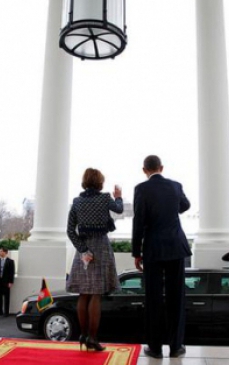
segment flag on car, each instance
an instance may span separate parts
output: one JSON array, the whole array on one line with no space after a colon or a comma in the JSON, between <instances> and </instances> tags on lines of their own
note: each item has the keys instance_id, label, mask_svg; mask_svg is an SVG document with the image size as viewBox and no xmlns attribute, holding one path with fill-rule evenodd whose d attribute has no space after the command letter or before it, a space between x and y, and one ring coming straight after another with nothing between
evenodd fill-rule
<instances>
[{"instance_id":1,"label":"flag on car","mask_svg":"<svg viewBox=\"0 0 229 365\"><path fill-rule=\"evenodd\" d=\"M41 311L52 304L53 302L53 298L50 291L49 290L45 279L43 277L42 282L42 286L38 296L37 303L37 307L39 311Z\"/></svg>"}]
</instances>

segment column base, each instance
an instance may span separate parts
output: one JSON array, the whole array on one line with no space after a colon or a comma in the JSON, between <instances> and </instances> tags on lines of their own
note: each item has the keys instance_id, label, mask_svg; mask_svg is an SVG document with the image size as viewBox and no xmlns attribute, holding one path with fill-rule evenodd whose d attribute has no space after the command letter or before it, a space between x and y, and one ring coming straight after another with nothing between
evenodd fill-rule
<instances>
[{"instance_id":1,"label":"column base","mask_svg":"<svg viewBox=\"0 0 229 365\"><path fill-rule=\"evenodd\" d=\"M15 282L11 290L10 313L16 313L21 310L22 303L26 296L34 294L37 295L41 288L42 278L45 278L50 291L61 289L65 289L66 281L66 241L57 241L44 240L40 241L23 241L19 247L18 264L18 273L15 279Z\"/></svg>"},{"instance_id":2,"label":"column base","mask_svg":"<svg viewBox=\"0 0 229 365\"><path fill-rule=\"evenodd\" d=\"M192 254L193 252L192 261L192 267L197 268L206 268L221 269L224 267L229 267L229 261L228 263L222 260L222 256L229 251L229 235L225 232L220 233L218 232L205 234L201 232L198 236L194 241L192 248Z\"/></svg>"}]
</instances>

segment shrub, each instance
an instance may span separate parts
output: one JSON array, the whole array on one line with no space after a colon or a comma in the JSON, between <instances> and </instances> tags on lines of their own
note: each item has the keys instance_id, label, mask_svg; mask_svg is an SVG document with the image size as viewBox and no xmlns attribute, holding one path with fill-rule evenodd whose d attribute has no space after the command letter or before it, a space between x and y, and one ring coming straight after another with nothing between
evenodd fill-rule
<instances>
[{"instance_id":1,"label":"shrub","mask_svg":"<svg viewBox=\"0 0 229 365\"><path fill-rule=\"evenodd\" d=\"M113 240L115 241L111 241L111 244L114 252L131 252L131 242L127 240L125 241L117 241ZM189 239L188 241L190 246L191 249L192 247L193 239Z\"/></svg>"},{"instance_id":2,"label":"shrub","mask_svg":"<svg viewBox=\"0 0 229 365\"><path fill-rule=\"evenodd\" d=\"M112 241L111 244L114 252L131 252L131 245L130 241Z\"/></svg>"},{"instance_id":3,"label":"shrub","mask_svg":"<svg viewBox=\"0 0 229 365\"><path fill-rule=\"evenodd\" d=\"M0 241L0 247L4 247L8 249L9 250L18 250L20 245L20 242L16 241L17 240L8 239L4 239Z\"/></svg>"}]
</instances>

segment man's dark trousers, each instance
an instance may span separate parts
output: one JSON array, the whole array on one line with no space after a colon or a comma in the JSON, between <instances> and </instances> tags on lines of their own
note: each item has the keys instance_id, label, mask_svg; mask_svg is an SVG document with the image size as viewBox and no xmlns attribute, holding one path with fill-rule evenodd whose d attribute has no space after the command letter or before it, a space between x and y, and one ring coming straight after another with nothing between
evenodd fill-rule
<instances>
[{"instance_id":1,"label":"man's dark trousers","mask_svg":"<svg viewBox=\"0 0 229 365\"><path fill-rule=\"evenodd\" d=\"M3 314L2 310L3 306L3 299L4 301L4 313L5 315L9 315L10 297L10 288L6 285L8 284L2 283L2 279L0 277L0 314ZM4 300L3 298L4 296Z\"/></svg>"},{"instance_id":2,"label":"man's dark trousers","mask_svg":"<svg viewBox=\"0 0 229 365\"><path fill-rule=\"evenodd\" d=\"M168 343L170 347L170 351L174 351L180 348L184 341L185 319L185 278L184 259L178 259L176 260L166 261L144 262L145 287L146 291L146 340L152 350L159 353L161 351L164 338L163 339L164 328L163 330L164 317L166 314L167 332ZM164 308L163 289L165 289L165 306ZM164 314L164 309L166 307L166 311Z\"/></svg>"},{"instance_id":3,"label":"man's dark trousers","mask_svg":"<svg viewBox=\"0 0 229 365\"><path fill-rule=\"evenodd\" d=\"M2 280L0 277L0 311L1 311L2 311L3 299L4 296L4 313L7 317L9 315L10 303L10 288L7 287L6 284L4 284L3 285ZM0 314L4 314L1 312L0 313Z\"/></svg>"}]
</instances>

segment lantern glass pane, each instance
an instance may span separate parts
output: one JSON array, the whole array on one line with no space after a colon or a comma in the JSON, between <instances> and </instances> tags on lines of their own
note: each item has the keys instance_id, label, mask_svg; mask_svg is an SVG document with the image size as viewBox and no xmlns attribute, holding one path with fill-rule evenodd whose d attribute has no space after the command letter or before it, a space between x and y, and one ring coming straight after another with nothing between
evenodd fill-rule
<instances>
[{"instance_id":1,"label":"lantern glass pane","mask_svg":"<svg viewBox=\"0 0 229 365\"><path fill-rule=\"evenodd\" d=\"M70 10L71 0L63 0L62 16L61 23L61 28L63 28L68 23L69 19L69 14Z\"/></svg>"},{"instance_id":2,"label":"lantern glass pane","mask_svg":"<svg viewBox=\"0 0 229 365\"><path fill-rule=\"evenodd\" d=\"M98 44L99 48L100 56L101 54L104 58L105 57L109 56L115 53L116 52L116 48L114 46L104 43L101 42Z\"/></svg>"},{"instance_id":3,"label":"lantern glass pane","mask_svg":"<svg viewBox=\"0 0 229 365\"><path fill-rule=\"evenodd\" d=\"M102 20L103 18L103 0L76 0L74 2L73 17L73 21L88 19Z\"/></svg>"},{"instance_id":4,"label":"lantern glass pane","mask_svg":"<svg viewBox=\"0 0 229 365\"><path fill-rule=\"evenodd\" d=\"M124 4L123 0L107 0L107 21L115 25L122 30L124 29L124 15L123 17L124 11Z\"/></svg>"},{"instance_id":5,"label":"lantern glass pane","mask_svg":"<svg viewBox=\"0 0 229 365\"><path fill-rule=\"evenodd\" d=\"M65 39L65 43L68 49L69 48L71 51L77 45L85 41L87 41L88 35L88 31L87 33L85 29L81 31L80 34L77 35L77 34L71 36L67 36Z\"/></svg>"}]
</instances>

